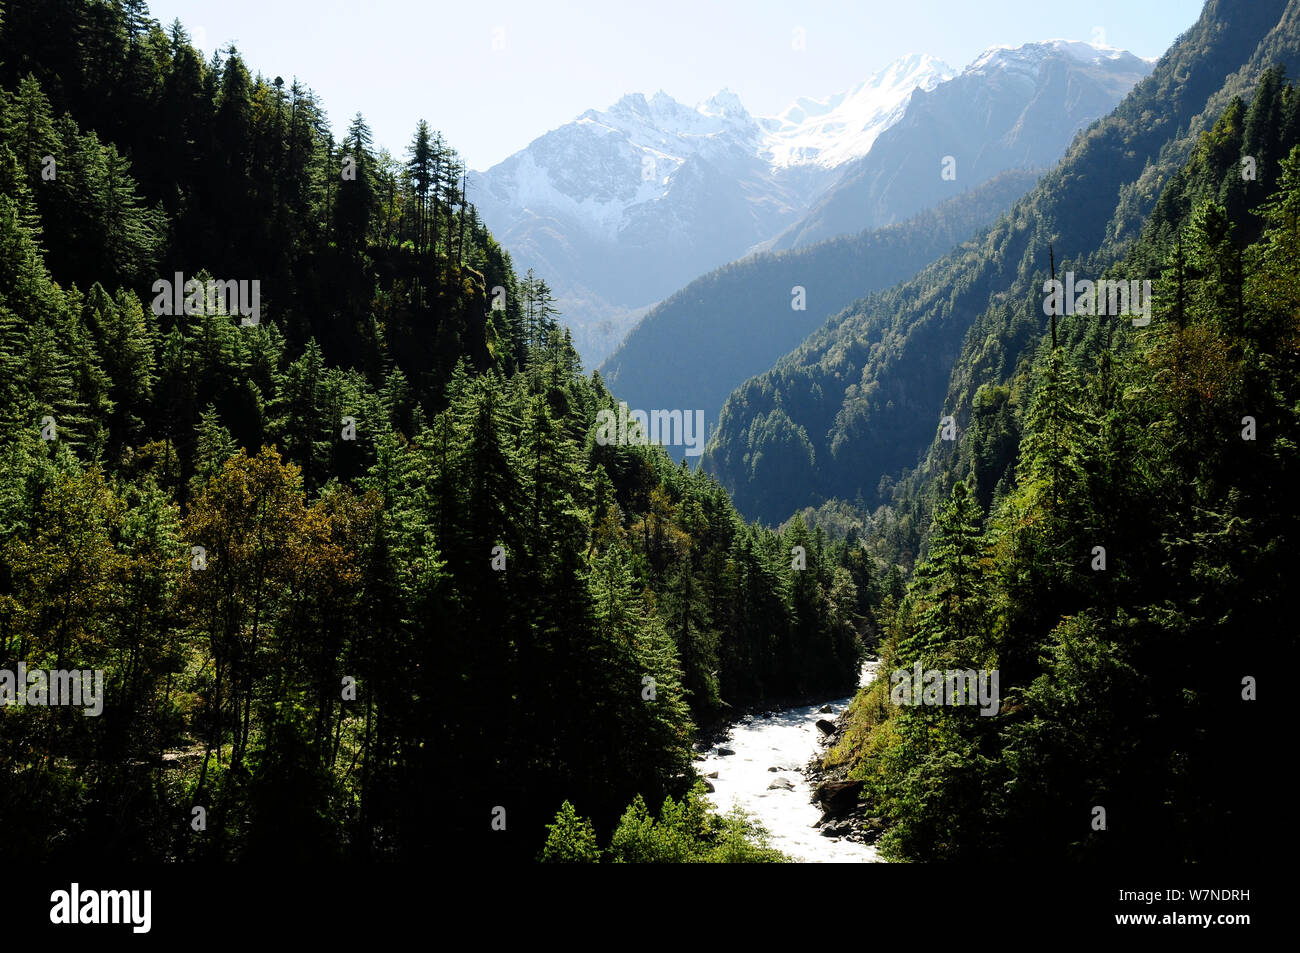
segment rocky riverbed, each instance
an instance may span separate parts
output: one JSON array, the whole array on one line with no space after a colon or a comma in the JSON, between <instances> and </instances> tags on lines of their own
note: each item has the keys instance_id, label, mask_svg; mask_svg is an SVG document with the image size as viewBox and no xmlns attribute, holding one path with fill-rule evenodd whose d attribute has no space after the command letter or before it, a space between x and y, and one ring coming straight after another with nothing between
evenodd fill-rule
<instances>
[{"instance_id":1,"label":"rocky riverbed","mask_svg":"<svg viewBox=\"0 0 1300 953\"><path fill-rule=\"evenodd\" d=\"M696 767L709 783L712 801L723 814L735 806L741 807L769 832L771 844L795 860L805 862L874 862L880 859L871 845L880 827L856 802L859 784L821 771L820 762L827 740L837 737L851 696L815 704L748 714L708 742ZM862 672L862 685L874 678L875 662L867 662Z\"/></svg>"},{"instance_id":2,"label":"rocky riverbed","mask_svg":"<svg viewBox=\"0 0 1300 953\"><path fill-rule=\"evenodd\" d=\"M873 844L879 836L883 827L881 818L872 816L868 805L859 800L862 781L847 779L848 768L842 765L829 769L823 767L823 754L838 741L847 723L847 705L836 713L832 705L824 705L818 712L828 715L834 714L834 718L822 718L816 723L821 737L817 751L804 766L804 775L812 792L812 800L823 813L814 828L822 835L864 844ZM873 667L870 675L864 674L863 686L874 676L874 662L867 662Z\"/></svg>"}]
</instances>

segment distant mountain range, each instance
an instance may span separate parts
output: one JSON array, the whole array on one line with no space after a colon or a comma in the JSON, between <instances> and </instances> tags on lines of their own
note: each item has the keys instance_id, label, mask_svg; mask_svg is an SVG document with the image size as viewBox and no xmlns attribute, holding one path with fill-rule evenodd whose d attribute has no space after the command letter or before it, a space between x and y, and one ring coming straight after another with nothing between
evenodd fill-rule
<instances>
[{"instance_id":1,"label":"distant mountain range","mask_svg":"<svg viewBox=\"0 0 1300 953\"><path fill-rule=\"evenodd\" d=\"M741 256L796 222L838 177L838 168L866 154L883 131L900 119L914 89L931 89L955 75L949 67L927 55L903 57L850 91L821 100L800 99L777 117L753 117L727 89L692 109L664 93L626 95L607 110L590 110L477 176L476 203L486 223L510 251L520 269L534 268L550 283L586 363L595 367L617 344L633 319L698 275Z\"/></svg>"},{"instance_id":2,"label":"distant mountain range","mask_svg":"<svg viewBox=\"0 0 1300 953\"><path fill-rule=\"evenodd\" d=\"M702 274L754 251L788 249L901 221L1011 169L1045 168L1057 160L1078 130L1105 113L1150 69L1150 63L1115 48L1058 40L986 51L959 74L931 56L916 54L899 59L853 89L822 100L800 99L776 117L754 117L727 89L692 108L663 93L626 95L607 110L589 110L479 175L476 201L486 223L510 250L520 270L532 267L549 281L586 364L595 367L611 353L627 332L651 307ZM953 157L952 175L940 176L943 157Z\"/></svg>"}]
</instances>

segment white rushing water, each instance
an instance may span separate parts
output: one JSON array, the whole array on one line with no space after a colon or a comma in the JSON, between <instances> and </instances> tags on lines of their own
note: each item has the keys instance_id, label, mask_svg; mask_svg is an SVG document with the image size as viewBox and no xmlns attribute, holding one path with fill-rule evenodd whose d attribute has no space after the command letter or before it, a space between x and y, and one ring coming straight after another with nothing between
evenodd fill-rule
<instances>
[{"instance_id":1,"label":"white rushing water","mask_svg":"<svg viewBox=\"0 0 1300 953\"><path fill-rule=\"evenodd\" d=\"M832 720L851 702L851 696L822 703L775 711L770 717L748 715L729 729L727 740L710 749L704 761L695 764L703 776L716 771L719 776L710 780L716 790L710 797L720 813L726 813L738 804L768 831L770 844L798 862L876 862L881 860L873 847L843 839L825 837L812 827L821 817L821 809L810 801L812 791L801 769L820 748L821 733L814 723L821 718ZM865 662L860 684L865 685L875 676L876 661ZM769 788L777 778L791 782L792 789ZM834 710L828 715L819 710L827 703ZM719 755L719 747L735 751L730 755Z\"/></svg>"}]
</instances>

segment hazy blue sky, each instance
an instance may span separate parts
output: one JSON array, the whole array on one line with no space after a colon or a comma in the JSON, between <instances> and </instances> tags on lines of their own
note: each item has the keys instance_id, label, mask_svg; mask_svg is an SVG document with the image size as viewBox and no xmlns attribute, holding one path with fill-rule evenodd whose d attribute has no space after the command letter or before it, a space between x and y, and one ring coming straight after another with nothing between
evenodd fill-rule
<instances>
[{"instance_id":1,"label":"hazy blue sky","mask_svg":"<svg viewBox=\"0 0 1300 953\"><path fill-rule=\"evenodd\" d=\"M1099 40L1146 57L1157 57L1198 17L1202 0L1077 0L892 0L888 2L818 2L810 0L544 2L377 0L152 0L150 13L165 25L178 16L207 55L233 40L253 72L299 79L320 95L336 130L341 131L357 110L364 112L377 141L400 155L420 117L442 131L472 169L484 169L588 108L605 108L625 93L663 91L691 106L725 87L735 92L752 114L774 115L799 96L819 98L848 89L901 55L924 51L960 69L987 47L1054 38ZM807 50L794 50L795 28L802 28Z\"/></svg>"}]
</instances>

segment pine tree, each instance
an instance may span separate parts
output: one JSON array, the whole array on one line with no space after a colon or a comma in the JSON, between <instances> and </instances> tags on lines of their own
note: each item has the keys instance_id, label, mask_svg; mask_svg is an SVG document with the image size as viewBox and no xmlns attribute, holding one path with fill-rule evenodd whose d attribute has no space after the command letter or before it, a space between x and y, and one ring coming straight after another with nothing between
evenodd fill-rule
<instances>
[{"instance_id":1,"label":"pine tree","mask_svg":"<svg viewBox=\"0 0 1300 953\"><path fill-rule=\"evenodd\" d=\"M411 185L415 251L419 254L425 249L428 225L430 198L434 187L435 167L435 157L434 146L428 124L423 118L418 124L416 132L408 149L410 157L406 165L406 172Z\"/></svg>"},{"instance_id":2,"label":"pine tree","mask_svg":"<svg viewBox=\"0 0 1300 953\"><path fill-rule=\"evenodd\" d=\"M545 863L598 863L600 853L595 832L590 821L577 816L572 804L566 800L556 814L554 822L547 825L548 836L538 861Z\"/></svg>"},{"instance_id":3,"label":"pine tree","mask_svg":"<svg viewBox=\"0 0 1300 953\"><path fill-rule=\"evenodd\" d=\"M197 429L194 467L196 486L195 493L201 492L206 483L222 471L226 462L238 449L228 430L224 427L214 406L210 403L200 416Z\"/></svg>"},{"instance_id":4,"label":"pine tree","mask_svg":"<svg viewBox=\"0 0 1300 953\"><path fill-rule=\"evenodd\" d=\"M350 124L343 143L343 155L354 163L351 168L352 178L344 177L339 186L339 196L335 208L335 225L341 245L355 253L363 247L369 235L372 217L378 208L373 155L370 150L372 143L372 134L359 111Z\"/></svg>"},{"instance_id":5,"label":"pine tree","mask_svg":"<svg viewBox=\"0 0 1300 953\"><path fill-rule=\"evenodd\" d=\"M922 653L938 653L941 659L972 659L984 654L991 643L989 586L986 577L986 544L982 527L983 516L966 483L955 482L948 500L936 510L927 558L916 569L916 590L921 600L920 626L914 638L903 646L910 660L920 659Z\"/></svg>"}]
</instances>

